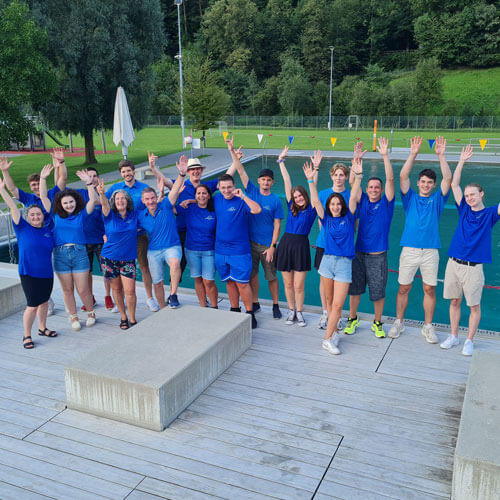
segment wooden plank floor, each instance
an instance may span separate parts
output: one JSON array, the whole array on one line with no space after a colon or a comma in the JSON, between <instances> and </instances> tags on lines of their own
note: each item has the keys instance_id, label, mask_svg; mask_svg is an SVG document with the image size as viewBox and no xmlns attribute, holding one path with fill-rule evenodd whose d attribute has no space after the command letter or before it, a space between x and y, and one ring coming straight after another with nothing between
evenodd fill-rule
<instances>
[{"instance_id":1,"label":"wooden plank floor","mask_svg":"<svg viewBox=\"0 0 500 500\"><path fill-rule=\"evenodd\" d=\"M268 307L258 314L259 328L254 331L252 347L189 406L166 431L159 433L65 409L64 367L104 341L128 334L118 329L119 316L97 307L98 321L95 327L72 332L64 312L58 285L53 295L58 307L48 326L59 331L57 339L34 336L35 350L22 350L22 313L0 320L0 499L126 499L131 500L224 498L231 499L441 499L450 498L453 455L470 359L463 357L458 348L446 352L425 342L418 329L408 327L399 340L375 339L365 321L355 336L344 336L340 345L342 356L332 356L322 349L317 315L305 313L308 326L303 328L272 319ZM477 349L500 351L500 342L495 339L477 339ZM138 288L139 302L138 321L148 316L143 288ZM102 281L95 282L97 303L103 304ZM1 266L0 275L17 277L15 268ZM195 304L193 295L180 295L182 304ZM219 306L228 308L227 300Z\"/></svg>"}]
</instances>

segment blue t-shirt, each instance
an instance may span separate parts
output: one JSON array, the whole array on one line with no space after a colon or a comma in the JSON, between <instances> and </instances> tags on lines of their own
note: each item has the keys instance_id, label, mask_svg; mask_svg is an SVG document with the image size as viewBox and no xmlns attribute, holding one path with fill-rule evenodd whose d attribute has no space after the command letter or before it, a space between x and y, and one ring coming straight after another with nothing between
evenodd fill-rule
<instances>
[{"instance_id":1,"label":"blue t-shirt","mask_svg":"<svg viewBox=\"0 0 500 500\"><path fill-rule=\"evenodd\" d=\"M54 245L52 230L52 224L45 225L40 228L36 228L32 226L25 220L21 217L18 224L12 223L17 237L19 252L19 275L26 275L37 278L49 278L53 277L52 261L52 252Z\"/></svg>"},{"instance_id":2,"label":"blue t-shirt","mask_svg":"<svg viewBox=\"0 0 500 500\"><path fill-rule=\"evenodd\" d=\"M196 189L191 182L190 179L186 179L183 190L180 192L176 206L186 199L195 199L195 191ZM177 209L178 213L177 218L177 225L178 231L186 231L187 225L186 226L185 213L181 210ZM209 190L213 193L217 190L218 182L217 178L216 180L210 180L202 181L201 184L207 186ZM175 183L175 178L170 180Z\"/></svg>"},{"instance_id":3,"label":"blue t-shirt","mask_svg":"<svg viewBox=\"0 0 500 500\"><path fill-rule=\"evenodd\" d=\"M247 204L240 198L235 196L227 201L222 194L218 193L213 197L216 216L216 229L215 252L224 255L240 255L250 253L251 249L249 239L249 232L248 221L251 211Z\"/></svg>"},{"instance_id":4,"label":"blue t-shirt","mask_svg":"<svg viewBox=\"0 0 500 500\"><path fill-rule=\"evenodd\" d=\"M148 250L163 250L180 244L175 218L173 211L173 207L167 196L158 204L155 214L152 216L147 208L140 211L138 215L139 219L139 226L146 230L149 241Z\"/></svg>"},{"instance_id":5,"label":"blue t-shirt","mask_svg":"<svg viewBox=\"0 0 500 500\"><path fill-rule=\"evenodd\" d=\"M280 198L272 193L268 195L262 195L259 188L249 181L245 190L248 196L260 205L262 210L259 214L255 214L249 219L250 235L251 241L268 247L271 246L274 229L274 219L284 219L284 213Z\"/></svg>"},{"instance_id":6,"label":"blue t-shirt","mask_svg":"<svg viewBox=\"0 0 500 500\"><path fill-rule=\"evenodd\" d=\"M186 237L185 248L189 250L203 251L214 250L215 243L216 221L216 214L205 208L200 208L196 203L192 203L185 209L178 209L178 214L182 211L185 218L187 228Z\"/></svg>"},{"instance_id":7,"label":"blue t-shirt","mask_svg":"<svg viewBox=\"0 0 500 500\"><path fill-rule=\"evenodd\" d=\"M135 210L126 214L125 219L111 209L107 217L103 215L106 236L107 240L102 249L101 256L105 257L111 260L124 261L131 261L137 259L138 212Z\"/></svg>"},{"instance_id":8,"label":"blue t-shirt","mask_svg":"<svg viewBox=\"0 0 500 500\"><path fill-rule=\"evenodd\" d=\"M411 187L405 195L401 191L403 205L405 212L405 224L400 243L400 246L416 248L431 248L436 249L441 248L439 233L439 220L445 204L450 192L443 196L440 187L428 197L423 197L417 194Z\"/></svg>"},{"instance_id":9,"label":"blue t-shirt","mask_svg":"<svg viewBox=\"0 0 500 500\"><path fill-rule=\"evenodd\" d=\"M290 234L309 235L313 224L317 214L316 210L310 203L306 209L298 211L297 215L294 216L291 209L292 205L291 199L288 203L288 214L286 224L285 232Z\"/></svg>"},{"instance_id":10,"label":"blue t-shirt","mask_svg":"<svg viewBox=\"0 0 500 500\"><path fill-rule=\"evenodd\" d=\"M459 213L459 219L458 224L448 251L448 255L462 260L479 263L491 263L492 259L491 246L492 246L491 239L492 228L500 218L498 214L498 205L487 207L479 211L473 211L463 196L460 206L457 205Z\"/></svg>"},{"instance_id":11,"label":"blue t-shirt","mask_svg":"<svg viewBox=\"0 0 500 500\"><path fill-rule=\"evenodd\" d=\"M87 244L103 244L104 228L104 223L102 213L102 205L96 203L94 210L89 214L86 222L84 228L85 239ZM82 195L87 204L89 200L88 189L78 189L77 191Z\"/></svg>"},{"instance_id":12,"label":"blue t-shirt","mask_svg":"<svg viewBox=\"0 0 500 500\"><path fill-rule=\"evenodd\" d=\"M387 251L389 246L389 232L394 210L395 198L389 202L385 194L376 202L370 202L367 194L363 192L358 207L358 216L359 220L358 233L356 243L356 251L367 253L371 253Z\"/></svg>"},{"instance_id":13,"label":"blue t-shirt","mask_svg":"<svg viewBox=\"0 0 500 500\"><path fill-rule=\"evenodd\" d=\"M322 225L325 229L325 254L346 257L352 260L355 256L354 241L355 224L356 218L349 210L344 216L332 217L326 210L322 221Z\"/></svg>"},{"instance_id":14,"label":"blue t-shirt","mask_svg":"<svg viewBox=\"0 0 500 500\"><path fill-rule=\"evenodd\" d=\"M84 226L88 218L86 207L77 214L72 214L67 217L63 218L56 214L53 215L54 225L54 245L58 246L70 243L83 245L86 243L86 239L84 231Z\"/></svg>"},{"instance_id":15,"label":"blue t-shirt","mask_svg":"<svg viewBox=\"0 0 500 500\"><path fill-rule=\"evenodd\" d=\"M321 191L318 194L319 199L326 211L326 203L328 199L331 194L335 193L332 188L328 188ZM325 232L322 226L316 240L316 247L325 248ZM351 191L345 190L340 193L343 197L348 207L349 204Z\"/></svg>"},{"instance_id":16,"label":"blue t-shirt","mask_svg":"<svg viewBox=\"0 0 500 500\"><path fill-rule=\"evenodd\" d=\"M45 209L41 200L39 197L32 193L28 193L22 190L23 189L18 189L18 200L26 207L33 205L37 205L41 206L43 214L44 214L45 218L48 214ZM56 194L60 191L59 187L57 185L50 189L49 189L47 194L50 201L52 204Z\"/></svg>"}]
</instances>

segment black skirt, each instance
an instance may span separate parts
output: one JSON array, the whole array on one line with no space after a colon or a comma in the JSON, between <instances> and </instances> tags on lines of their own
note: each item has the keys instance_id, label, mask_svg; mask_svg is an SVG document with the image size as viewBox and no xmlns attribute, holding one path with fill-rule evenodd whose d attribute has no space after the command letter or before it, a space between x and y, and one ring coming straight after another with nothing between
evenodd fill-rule
<instances>
[{"instance_id":1,"label":"black skirt","mask_svg":"<svg viewBox=\"0 0 500 500\"><path fill-rule=\"evenodd\" d=\"M21 275L20 278L22 287L27 300L27 307L36 307L48 301L52 292L53 286L53 278L38 278L25 275Z\"/></svg>"},{"instance_id":2,"label":"black skirt","mask_svg":"<svg viewBox=\"0 0 500 500\"><path fill-rule=\"evenodd\" d=\"M311 270L311 258L309 240L307 235L301 235L297 234L285 233L281 239L277 248L276 257L276 265L278 270L287 272L292 271L297 271L302 272Z\"/></svg>"}]
</instances>

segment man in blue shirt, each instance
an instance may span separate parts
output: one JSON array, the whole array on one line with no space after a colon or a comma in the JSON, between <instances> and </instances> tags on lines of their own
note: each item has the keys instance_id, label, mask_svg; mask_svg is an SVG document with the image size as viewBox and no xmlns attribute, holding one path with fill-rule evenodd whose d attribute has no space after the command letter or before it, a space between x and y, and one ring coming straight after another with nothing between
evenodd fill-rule
<instances>
[{"instance_id":1,"label":"man in blue shirt","mask_svg":"<svg viewBox=\"0 0 500 500\"><path fill-rule=\"evenodd\" d=\"M262 265L273 301L273 318L279 320L282 316L279 307L279 284L274 256L281 229L281 221L284 217L281 201L279 197L271 193L271 188L274 183L274 174L271 169L265 168L260 173L258 179L259 189L250 181L238 154L234 149L234 143L232 139L226 141L233 160L232 165L227 173L231 175L237 170L247 195L261 206L262 212L249 218L250 239L252 260L252 271L250 281L253 297L253 313L260 311L259 296L259 281L258 277L259 261Z\"/></svg>"},{"instance_id":2,"label":"man in blue shirt","mask_svg":"<svg viewBox=\"0 0 500 500\"><path fill-rule=\"evenodd\" d=\"M145 207L141 200L142 190L150 186L135 179L135 165L129 160L120 160L118 167L123 181L113 184L106 192L106 197L109 199L116 190L125 190L131 197L133 201L135 209L140 210L144 209ZM147 295L147 306L153 312L158 311L160 307L157 301L152 294L152 280L147 258L148 242L148 237L145 231L139 231L137 238L137 258L142 275L144 287Z\"/></svg>"},{"instance_id":3,"label":"man in blue shirt","mask_svg":"<svg viewBox=\"0 0 500 500\"><path fill-rule=\"evenodd\" d=\"M360 322L357 316L357 312L361 298L361 294L365 293L367 283L369 289L370 299L374 304L375 317L371 329L378 338L386 337L381 321L385 299L388 271L387 255L389 231L394 209L395 192L393 171L388 152L388 140L381 136L377 149L383 158L386 178L385 187L382 180L377 177L373 177L368 180L366 192L361 194L358 206L359 225L356 246L356 256L352 264L352 281L349 288L350 302L350 312L344 332L353 335Z\"/></svg>"},{"instance_id":4,"label":"man in blue shirt","mask_svg":"<svg viewBox=\"0 0 500 500\"><path fill-rule=\"evenodd\" d=\"M463 168L466 161L472 157L472 148L469 144L463 151L454 173L451 187L459 213L459 221L448 252L449 258L446 269L443 294L445 299L450 299L450 317L451 333L448 338L439 346L444 349L449 349L459 344L458 331L461 312L462 297L465 296L466 302L470 310L468 335L463 347L462 354L466 356L471 356L474 348L473 339L478 327L481 315L480 305L484 281L483 263L492 263L491 249L492 245L491 238L492 228L498 221L500 217L500 204L485 208L484 201L484 193L482 187L476 183L469 183L462 192L460 181Z\"/></svg>"},{"instance_id":5,"label":"man in blue shirt","mask_svg":"<svg viewBox=\"0 0 500 500\"><path fill-rule=\"evenodd\" d=\"M424 169L419 173L417 185L418 189L418 194L411 189L409 176L415 160L419 152L423 138L416 136L411 141L410 155L400 171L400 185L403 205L405 212L405 225L400 244L403 248L400 256L399 275L398 280L400 284L396 300L397 318L389 332L389 337L397 339L404 330L403 320L409 299L409 294L415 274L420 267L422 277L424 296L423 305L425 316L425 323L422 329L422 334L428 343L437 343L437 338L432 323L436 302L435 288L437 284L437 277L439 262L439 249L441 245L439 235L439 219L449 194L452 176L445 158L446 140L442 137L438 137L435 142L435 151L439 159L442 176L441 184L437 191L433 192L436 185L436 173L430 169Z\"/></svg>"}]
</instances>

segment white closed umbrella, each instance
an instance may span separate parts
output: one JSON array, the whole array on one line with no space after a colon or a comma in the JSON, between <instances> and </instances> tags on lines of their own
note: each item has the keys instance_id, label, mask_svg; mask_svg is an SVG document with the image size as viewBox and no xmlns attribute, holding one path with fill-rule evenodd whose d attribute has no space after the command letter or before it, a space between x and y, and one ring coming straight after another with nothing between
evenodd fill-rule
<instances>
[{"instance_id":1,"label":"white closed umbrella","mask_svg":"<svg viewBox=\"0 0 500 500\"><path fill-rule=\"evenodd\" d=\"M113 137L113 141L115 145L121 144L122 153L126 160L127 157L128 148L135 138L135 136L131 119L127 101L124 90L120 85L117 90L114 114Z\"/></svg>"}]
</instances>

